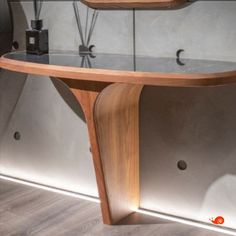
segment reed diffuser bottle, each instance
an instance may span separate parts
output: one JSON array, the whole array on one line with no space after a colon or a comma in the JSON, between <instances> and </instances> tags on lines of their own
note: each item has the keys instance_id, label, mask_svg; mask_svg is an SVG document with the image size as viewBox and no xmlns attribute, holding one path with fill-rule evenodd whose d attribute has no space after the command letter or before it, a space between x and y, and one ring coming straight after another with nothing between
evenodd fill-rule
<instances>
[{"instance_id":1,"label":"reed diffuser bottle","mask_svg":"<svg viewBox=\"0 0 236 236\"><path fill-rule=\"evenodd\" d=\"M43 29L43 21L40 17L40 13L42 8L42 0L33 0L34 8L34 13L35 19L31 21L31 29L27 29L26 32L26 50L28 54L34 54L38 55L47 54L49 50L48 39L48 31L47 29Z\"/></svg>"}]
</instances>

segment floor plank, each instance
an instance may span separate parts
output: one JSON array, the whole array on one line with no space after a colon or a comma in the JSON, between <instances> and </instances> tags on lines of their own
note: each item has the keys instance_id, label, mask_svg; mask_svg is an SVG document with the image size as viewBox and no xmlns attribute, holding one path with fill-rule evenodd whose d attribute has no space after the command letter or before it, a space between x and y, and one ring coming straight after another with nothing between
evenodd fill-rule
<instances>
[{"instance_id":1,"label":"floor plank","mask_svg":"<svg viewBox=\"0 0 236 236\"><path fill-rule=\"evenodd\" d=\"M99 207L99 204L62 195L31 187L18 184L0 179L0 235L3 236L86 236L221 236L225 235L188 226L156 219L154 224L153 218L143 216L136 214L122 222L120 225L114 226L103 225Z\"/></svg>"}]
</instances>

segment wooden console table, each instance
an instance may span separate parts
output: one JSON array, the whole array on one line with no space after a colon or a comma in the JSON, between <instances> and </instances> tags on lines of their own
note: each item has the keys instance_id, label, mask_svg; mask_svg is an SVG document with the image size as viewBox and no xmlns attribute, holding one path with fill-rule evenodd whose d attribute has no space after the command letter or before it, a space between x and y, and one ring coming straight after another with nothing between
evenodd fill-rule
<instances>
[{"instance_id":1,"label":"wooden console table","mask_svg":"<svg viewBox=\"0 0 236 236\"><path fill-rule=\"evenodd\" d=\"M236 62L227 62L200 60L194 60L186 59L182 65L177 64L175 59L171 58L165 58L137 57L135 63L136 72L134 68L133 56L97 54L96 58L82 57L77 54L61 53L53 53L41 56L27 55L23 52L14 52L2 56L0 60L0 67L7 70L31 74L42 75L56 78L64 82L70 89L77 99L82 108L86 118L92 150L93 158L101 204L103 219L105 224L114 224L126 217L139 207L139 99L143 86L161 86L186 87L215 86L236 83ZM85 60L90 68L84 68Z\"/></svg>"}]
</instances>

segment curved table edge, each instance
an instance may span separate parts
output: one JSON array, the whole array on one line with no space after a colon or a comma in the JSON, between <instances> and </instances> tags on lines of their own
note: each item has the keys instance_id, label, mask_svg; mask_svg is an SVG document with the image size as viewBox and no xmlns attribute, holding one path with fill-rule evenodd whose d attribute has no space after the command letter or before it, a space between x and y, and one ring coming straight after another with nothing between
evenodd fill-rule
<instances>
[{"instance_id":1,"label":"curved table edge","mask_svg":"<svg viewBox=\"0 0 236 236\"><path fill-rule=\"evenodd\" d=\"M38 63L26 62L5 58L3 55L0 59L0 68L8 70L17 72L41 75L52 76L50 77L67 78L73 80L95 81L99 82L116 83L121 83L134 84L156 86L188 87L193 87L216 86L223 85L232 84L236 83L236 70L227 72L215 73L204 74L198 73L193 74L187 73L182 74L174 73L143 72L131 71L124 71L103 69L99 69L83 68L66 66L54 65L50 65Z\"/></svg>"}]
</instances>

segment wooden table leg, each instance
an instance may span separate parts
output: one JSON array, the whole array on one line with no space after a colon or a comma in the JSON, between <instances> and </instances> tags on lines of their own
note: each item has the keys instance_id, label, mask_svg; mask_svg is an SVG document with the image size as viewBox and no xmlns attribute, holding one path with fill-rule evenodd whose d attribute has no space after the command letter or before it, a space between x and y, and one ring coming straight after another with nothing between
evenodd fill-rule
<instances>
[{"instance_id":1,"label":"wooden table leg","mask_svg":"<svg viewBox=\"0 0 236 236\"><path fill-rule=\"evenodd\" d=\"M139 99L143 86L138 85L118 84L112 84L102 91L97 100L94 113L96 125L96 130L98 138L98 142L104 177L105 184L108 200L108 207L110 210L110 219L112 224L114 224L126 217L139 207L139 130L138 126L139 108Z\"/></svg>"},{"instance_id":2,"label":"wooden table leg","mask_svg":"<svg viewBox=\"0 0 236 236\"><path fill-rule=\"evenodd\" d=\"M84 113L88 129L89 136L91 147L91 152L92 152L95 171L98 189L99 195L101 201L101 205L103 220L104 224L112 224L109 205L108 206L108 201L105 184L103 170L98 146L97 137L95 129L94 118L94 109L97 97L106 86L110 85L107 83L103 83L87 81L82 81L67 79L57 78L65 83L69 88L74 95L81 106Z\"/></svg>"}]
</instances>

